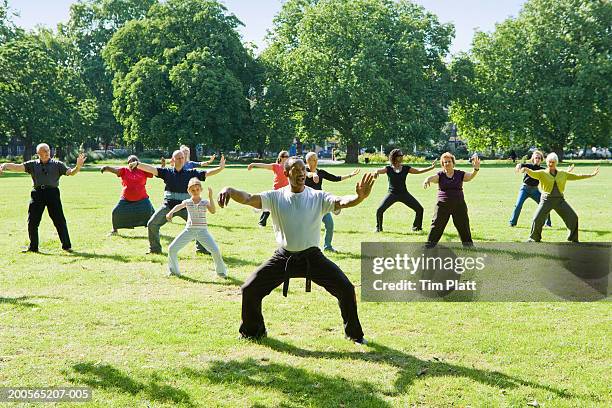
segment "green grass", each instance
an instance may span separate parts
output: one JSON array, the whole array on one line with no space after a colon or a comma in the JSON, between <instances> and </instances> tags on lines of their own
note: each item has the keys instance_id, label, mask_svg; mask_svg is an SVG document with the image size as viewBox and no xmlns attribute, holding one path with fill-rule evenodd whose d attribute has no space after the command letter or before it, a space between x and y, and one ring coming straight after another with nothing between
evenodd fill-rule
<instances>
[{"instance_id":1,"label":"green grass","mask_svg":"<svg viewBox=\"0 0 612 408\"><path fill-rule=\"evenodd\" d=\"M525 406L534 400L546 407L611 406L611 303L359 303L360 319L371 345L362 349L345 340L336 300L318 286L305 294L303 279L292 280L288 299L278 289L265 299L264 308L269 338L258 343L238 340L240 313L240 285L276 248L271 228L259 229L256 223L259 214L235 203L209 217L210 230L221 248L232 278L224 282L215 277L211 258L194 254L194 245L187 246L178 257L186 279L165 278L166 256L147 256L146 229L122 230L120 236L108 237L110 214L119 196L120 182L113 175L87 171L61 180L62 198L75 253L64 255L53 227L46 213L40 228L42 255L18 253L27 243L26 219L30 181L28 176L5 173L0 178L2 230L0 237L0 386L92 386L94 399L84 406L108 407L163 406L205 407L214 406L352 407L419 406ZM408 233L414 214L399 203L385 213L385 234L373 234L376 209L386 191L386 178L379 179L368 201L335 217L334 245L342 252L331 256L358 287L360 279L360 242L365 241L424 241L435 202L435 189L424 190L419 186L426 175L408 177L408 187L425 208L425 233ZM477 179L464 186L476 241L526 241L535 204L527 201L517 228L506 226L522 178L508 167L483 168ZM612 241L610 210L612 167L603 167L598 178L567 183L566 198L580 216L581 241ZM271 172L251 171L232 167L204 183L217 191L226 184L256 192L271 187ZM544 241L565 241L566 231L555 213L552 229L544 229ZM161 228L164 249L182 228L182 219ZM325 188L339 195L353 192L354 179L340 183L324 183ZM160 204L163 182L153 178L148 189L155 207ZM443 240L458 241L457 233L450 224ZM351 168L343 167L331 171L343 174ZM592 166L578 168L579 172L592 171Z\"/></svg>"}]
</instances>

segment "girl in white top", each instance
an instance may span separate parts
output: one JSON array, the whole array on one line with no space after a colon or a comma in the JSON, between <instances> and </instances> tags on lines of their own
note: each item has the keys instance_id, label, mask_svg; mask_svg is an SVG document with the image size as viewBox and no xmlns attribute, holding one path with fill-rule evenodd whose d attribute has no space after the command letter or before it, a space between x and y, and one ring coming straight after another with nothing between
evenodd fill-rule
<instances>
[{"instance_id":1,"label":"girl in white top","mask_svg":"<svg viewBox=\"0 0 612 408\"><path fill-rule=\"evenodd\" d=\"M188 213L188 220L185 228L174 240L169 246L168 255L168 272L169 276L173 275L180 276L180 272L178 262L178 252L186 245L195 239L203 245L211 254L215 263L216 272L219 277L227 278L227 270L222 258L219 248L207 229L206 212L209 211L214 214L216 210L214 202L212 189L208 187L209 200L202 199L201 195L202 191L202 186L200 180L196 178L192 178L188 184L188 192L192 198L183 201L182 203L175 206L166 216L167 220L171 221L174 214L182 209L186 208Z\"/></svg>"}]
</instances>

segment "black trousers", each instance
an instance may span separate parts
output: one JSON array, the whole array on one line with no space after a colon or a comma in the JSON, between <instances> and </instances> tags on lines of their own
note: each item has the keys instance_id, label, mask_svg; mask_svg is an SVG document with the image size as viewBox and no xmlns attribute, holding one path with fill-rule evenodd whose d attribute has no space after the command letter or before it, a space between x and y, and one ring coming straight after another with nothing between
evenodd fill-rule
<instances>
[{"instance_id":1,"label":"black trousers","mask_svg":"<svg viewBox=\"0 0 612 408\"><path fill-rule=\"evenodd\" d=\"M438 243L451 216L453 217L453 222L459 234L461 241L465 244L472 244L472 239L470 229L468 211L464 198L458 199L448 199L448 201L438 201L436 205L429 235L427 241L429 246L434 246Z\"/></svg>"},{"instance_id":2,"label":"black trousers","mask_svg":"<svg viewBox=\"0 0 612 408\"><path fill-rule=\"evenodd\" d=\"M413 228L422 229L423 214L424 212L423 207L410 193L406 192L404 193L388 193L379 207L376 214L377 222L377 230L383 230L383 216L385 211L392 205L397 202L401 202L415 211L416 215L413 224Z\"/></svg>"},{"instance_id":3,"label":"black trousers","mask_svg":"<svg viewBox=\"0 0 612 408\"><path fill-rule=\"evenodd\" d=\"M353 340L359 340L363 338L363 331L358 317L355 291L354 286L338 266L323 255L319 248L313 247L301 252L289 252L282 249L276 250L271 258L260 266L247 280L242 287L242 321L239 331L243 336L256 338L264 335L266 331L262 310L262 300L275 288L292 278L299 277L308 277L316 284L323 287L332 295L338 299L346 335Z\"/></svg>"},{"instance_id":4,"label":"black trousers","mask_svg":"<svg viewBox=\"0 0 612 408\"><path fill-rule=\"evenodd\" d=\"M31 191L31 199L28 210L28 230L30 242L29 249L34 251L38 251L39 243L38 229L45 209L47 207L49 215L52 220L57 231L62 244L62 249L70 249L71 245L66 220L64 215L61 201L59 188L46 188L42 189L35 189Z\"/></svg>"}]
</instances>

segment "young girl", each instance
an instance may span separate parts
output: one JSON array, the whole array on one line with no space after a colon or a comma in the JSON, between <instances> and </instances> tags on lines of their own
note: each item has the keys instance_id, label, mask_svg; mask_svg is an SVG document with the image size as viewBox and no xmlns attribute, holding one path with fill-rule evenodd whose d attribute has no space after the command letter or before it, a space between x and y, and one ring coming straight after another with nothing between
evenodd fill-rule
<instances>
[{"instance_id":1,"label":"young girl","mask_svg":"<svg viewBox=\"0 0 612 408\"><path fill-rule=\"evenodd\" d=\"M271 170L274 172L273 189L277 190L288 185L290 183L284 173L284 163L288 160L289 156L288 152L283 150L278 154L277 158L276 163L271 164L263 163L253 163L249 164L247 169L250 171L254 168L261 168ZM267 211L263 211L261 215L259 222L260 227L265 227L267 223L267 220L270 214L271 213Z\"/></svg>"},{"instance_id":2,"label":"young girl","mask_svg":"<svg viewBox=\"0 0 612 408\"><path fill-rule=\"evenodd\" d=\"M200 180L194 177L188 182L188 192L191 198L184 201L176 206L165 216L170 223L174 214L182 209L186 208L188 213L188 219L185 229L174 240L169 246L168 257L169 260L168 271L169 276L172 275L180 276L178 261L178 252L188 243L195 239L203 245L211 254L215 263L215 267L217 275L224 278L227 277L227 270L218 247L213 238L207 230L206 212L207 210L214 214L216 210L214 202L212 189L208 187L209 200L202 199L201 195L202 191L202 186Z\"/></svg>"}]
</instances>

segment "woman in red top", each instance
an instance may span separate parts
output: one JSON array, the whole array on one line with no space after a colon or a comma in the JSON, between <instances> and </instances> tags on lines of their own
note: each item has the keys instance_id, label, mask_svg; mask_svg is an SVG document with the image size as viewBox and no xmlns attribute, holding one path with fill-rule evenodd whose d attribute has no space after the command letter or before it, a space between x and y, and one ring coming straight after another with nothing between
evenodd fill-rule
<instances>
[{"instance_id":1,"label":"woman in red top","mask_svg":"<svg viewBox=\"0 0 612 408\"><path fill-rule=\"evenodd\" d=\"M105 166L100 169L103 174L106 171L115 174L122 179L122 183L123 187L121 197L119 201L113 210L112 215L112 220L113 228L109 235L116 235L119 228L127 228L131 229L135 227L142 226L146 227L148 221L155 211L149 199L146 189L147 178L154 177L151 173L145 172L136 168L131 170L129 166L120 168L108 166ZM137 162L138 158L134 155L128 156L128 165L133 162Z\"/></svg>"},{"instance_id":2,"label":"woman in red top","mask_svg":"<svg viewBox=\"0 0 612 408\"><path fill-rule=\"evenodd\" d=\"M288 185L289 181L284 173L284 163L289 159L289 153L286 151L280 151L277 157L276 163L271 164L263 163L252 163L247 166L249 171L255 168L261 168L271 170L274 172L273 189L277 190ZM265 227L269 216L271 212L263 211L258 224L262 227Z\"/></svg>"}]
</instances>

